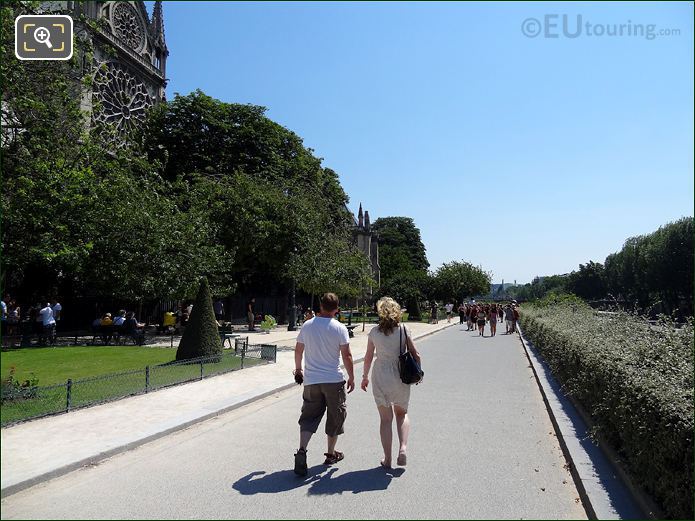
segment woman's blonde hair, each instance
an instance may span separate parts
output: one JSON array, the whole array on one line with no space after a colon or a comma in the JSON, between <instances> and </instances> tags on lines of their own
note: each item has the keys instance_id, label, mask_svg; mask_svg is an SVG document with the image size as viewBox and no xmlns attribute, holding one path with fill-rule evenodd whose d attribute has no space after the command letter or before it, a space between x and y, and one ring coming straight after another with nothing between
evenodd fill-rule
<instances>
[{"instance_id":1,"label":"woman's blonde hair","mask_svg":"<svg viewBox=\"0 0 695 521\"><path fill-rule=\"evenodd\" d=\"M377 311L379 319L378 328L384 335L389 335L399 324L402 314L400 305L393 299L389 297L382 297L377 303Z\"/></svg>"}]
</instances>

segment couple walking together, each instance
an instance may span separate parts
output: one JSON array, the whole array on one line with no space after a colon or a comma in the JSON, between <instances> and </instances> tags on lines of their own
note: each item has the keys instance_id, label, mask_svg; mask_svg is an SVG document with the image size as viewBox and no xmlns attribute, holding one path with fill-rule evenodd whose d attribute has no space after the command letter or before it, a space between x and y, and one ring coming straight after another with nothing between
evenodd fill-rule
<instances>
[{"instance_id":1,"label":"couple walking together","mask_svg":"<svg viewBox=\"0 0 695 521\"><path fill-rule=\"evenodd\" d=\"M347 415L346 396L355 389L354 369L347 328L334 318L338 311L338 296L328 293L322 296L320 314L305 323L300 331L295 349L295 378L298 383L304 383L303 404L299 420L300 430L300 445L295 457L294 472L301 476L307 475L307 447L312 435L316 432L324 414L327 414L326 426L327 446L325 465L331 465L343 459L345 455L335 449L338 436L344 432L343 426ZM398 365L399 354L405 350L405 341L415 360L420 361L420 357L406 327L400 325L401 308L392 298L381 298L377 305L379 323L369 334L361 385L361 389L366 391L370 384L369 373L373 360L372 389L380 418L380 434L384 455L381 465L389 469L392 463L392 424L395 416L399 443L397 464L402 466L407 464L406 450L410 425L407 412L410 392L410 387L401 381ZM341 356L348 376L347 381L340 367ZM304 357L304 370L301 364Z\"/></svg>"}]
</instances>

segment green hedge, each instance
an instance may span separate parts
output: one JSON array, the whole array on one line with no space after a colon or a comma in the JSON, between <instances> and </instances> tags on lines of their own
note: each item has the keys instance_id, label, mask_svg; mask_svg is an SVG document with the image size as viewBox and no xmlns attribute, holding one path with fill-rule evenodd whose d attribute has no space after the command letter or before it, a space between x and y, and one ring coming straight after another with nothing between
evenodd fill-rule
<instances>
[{"instance_id":1,"label":"green hedge","mask_svg":"<svg viewBox=\"0 0 695 521\"><path fill-rule=\"evenodd\" d=\"M625 314L600 314L581 304L558 303L549 306L537 305L523 305L520 321L525 335L539 350L566 392L579 402L592 417L595 433L601 435L618 453L635 482L641 486L671 518L693 519L693 319L678 331L670 321L664 319L654 327L644 320Z\"/></svg>"}]
</instances>

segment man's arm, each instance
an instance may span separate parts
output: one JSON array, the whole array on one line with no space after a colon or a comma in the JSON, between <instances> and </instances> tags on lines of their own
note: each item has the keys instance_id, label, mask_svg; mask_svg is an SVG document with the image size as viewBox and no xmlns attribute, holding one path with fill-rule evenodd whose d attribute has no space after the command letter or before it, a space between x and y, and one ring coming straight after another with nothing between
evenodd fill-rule
<instances>
[{"instance_id":1,"label":"man's arm","mask_svg":"<svg viewBox=\"0 0 695 521\"><path fill-rule=\"evenodd\" d=\"M295 370L298 374L302 372L302 361L304 349L305 345L303 343L297 342L295 348Z\"/></svg>"},{"instance_id":2,"label":"man's arm","mask_svg":"<svg viewBox=\"0 0 695 521\"><path fill-rule=\"evenodd\" d=\"M349 344L340 345L340 350L344 366L348 373L348 380L347 385L348 393L351 393L355 389L353 359Z\"/></svg>"}]
</instances>

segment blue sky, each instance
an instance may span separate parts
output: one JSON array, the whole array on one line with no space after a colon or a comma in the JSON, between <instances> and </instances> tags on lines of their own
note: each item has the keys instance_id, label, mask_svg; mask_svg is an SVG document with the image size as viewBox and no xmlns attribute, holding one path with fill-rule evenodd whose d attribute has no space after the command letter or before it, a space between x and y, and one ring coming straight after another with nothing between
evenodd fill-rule
<instances>
[{"instance_id":1,"label":"blue sky","mask_svg":"<svg viewBox=\"0 0 695 521\"><path fill-rule=\"evenodd\" d=\"M693 213L693 3L536 3L164 2L166 36L170 54L167 66L168 98L197 89L224 101L267 106L268 116L302 136L324 163L338 172L355 213L360 201L374 219L398 214L413 217L422 234L432 268L446 261L463 259L492 272L494 282L529 282L534 276L569 272L588 260L603 261L608 253L619 250L627 237L654 231L662 224ZM582 33L573 39L562 34L563 15L567 15L569 34L576 32L577 15L582 16ZM632 34L638 24L654 26L654 39ZM538 29L533 17L547 33L531 38L521 33ZM601 31L619 31L622 23L623 36L595 35ZM680 34L658 34L662 30L677 30Z\"/></svg>"}]
</instances>

